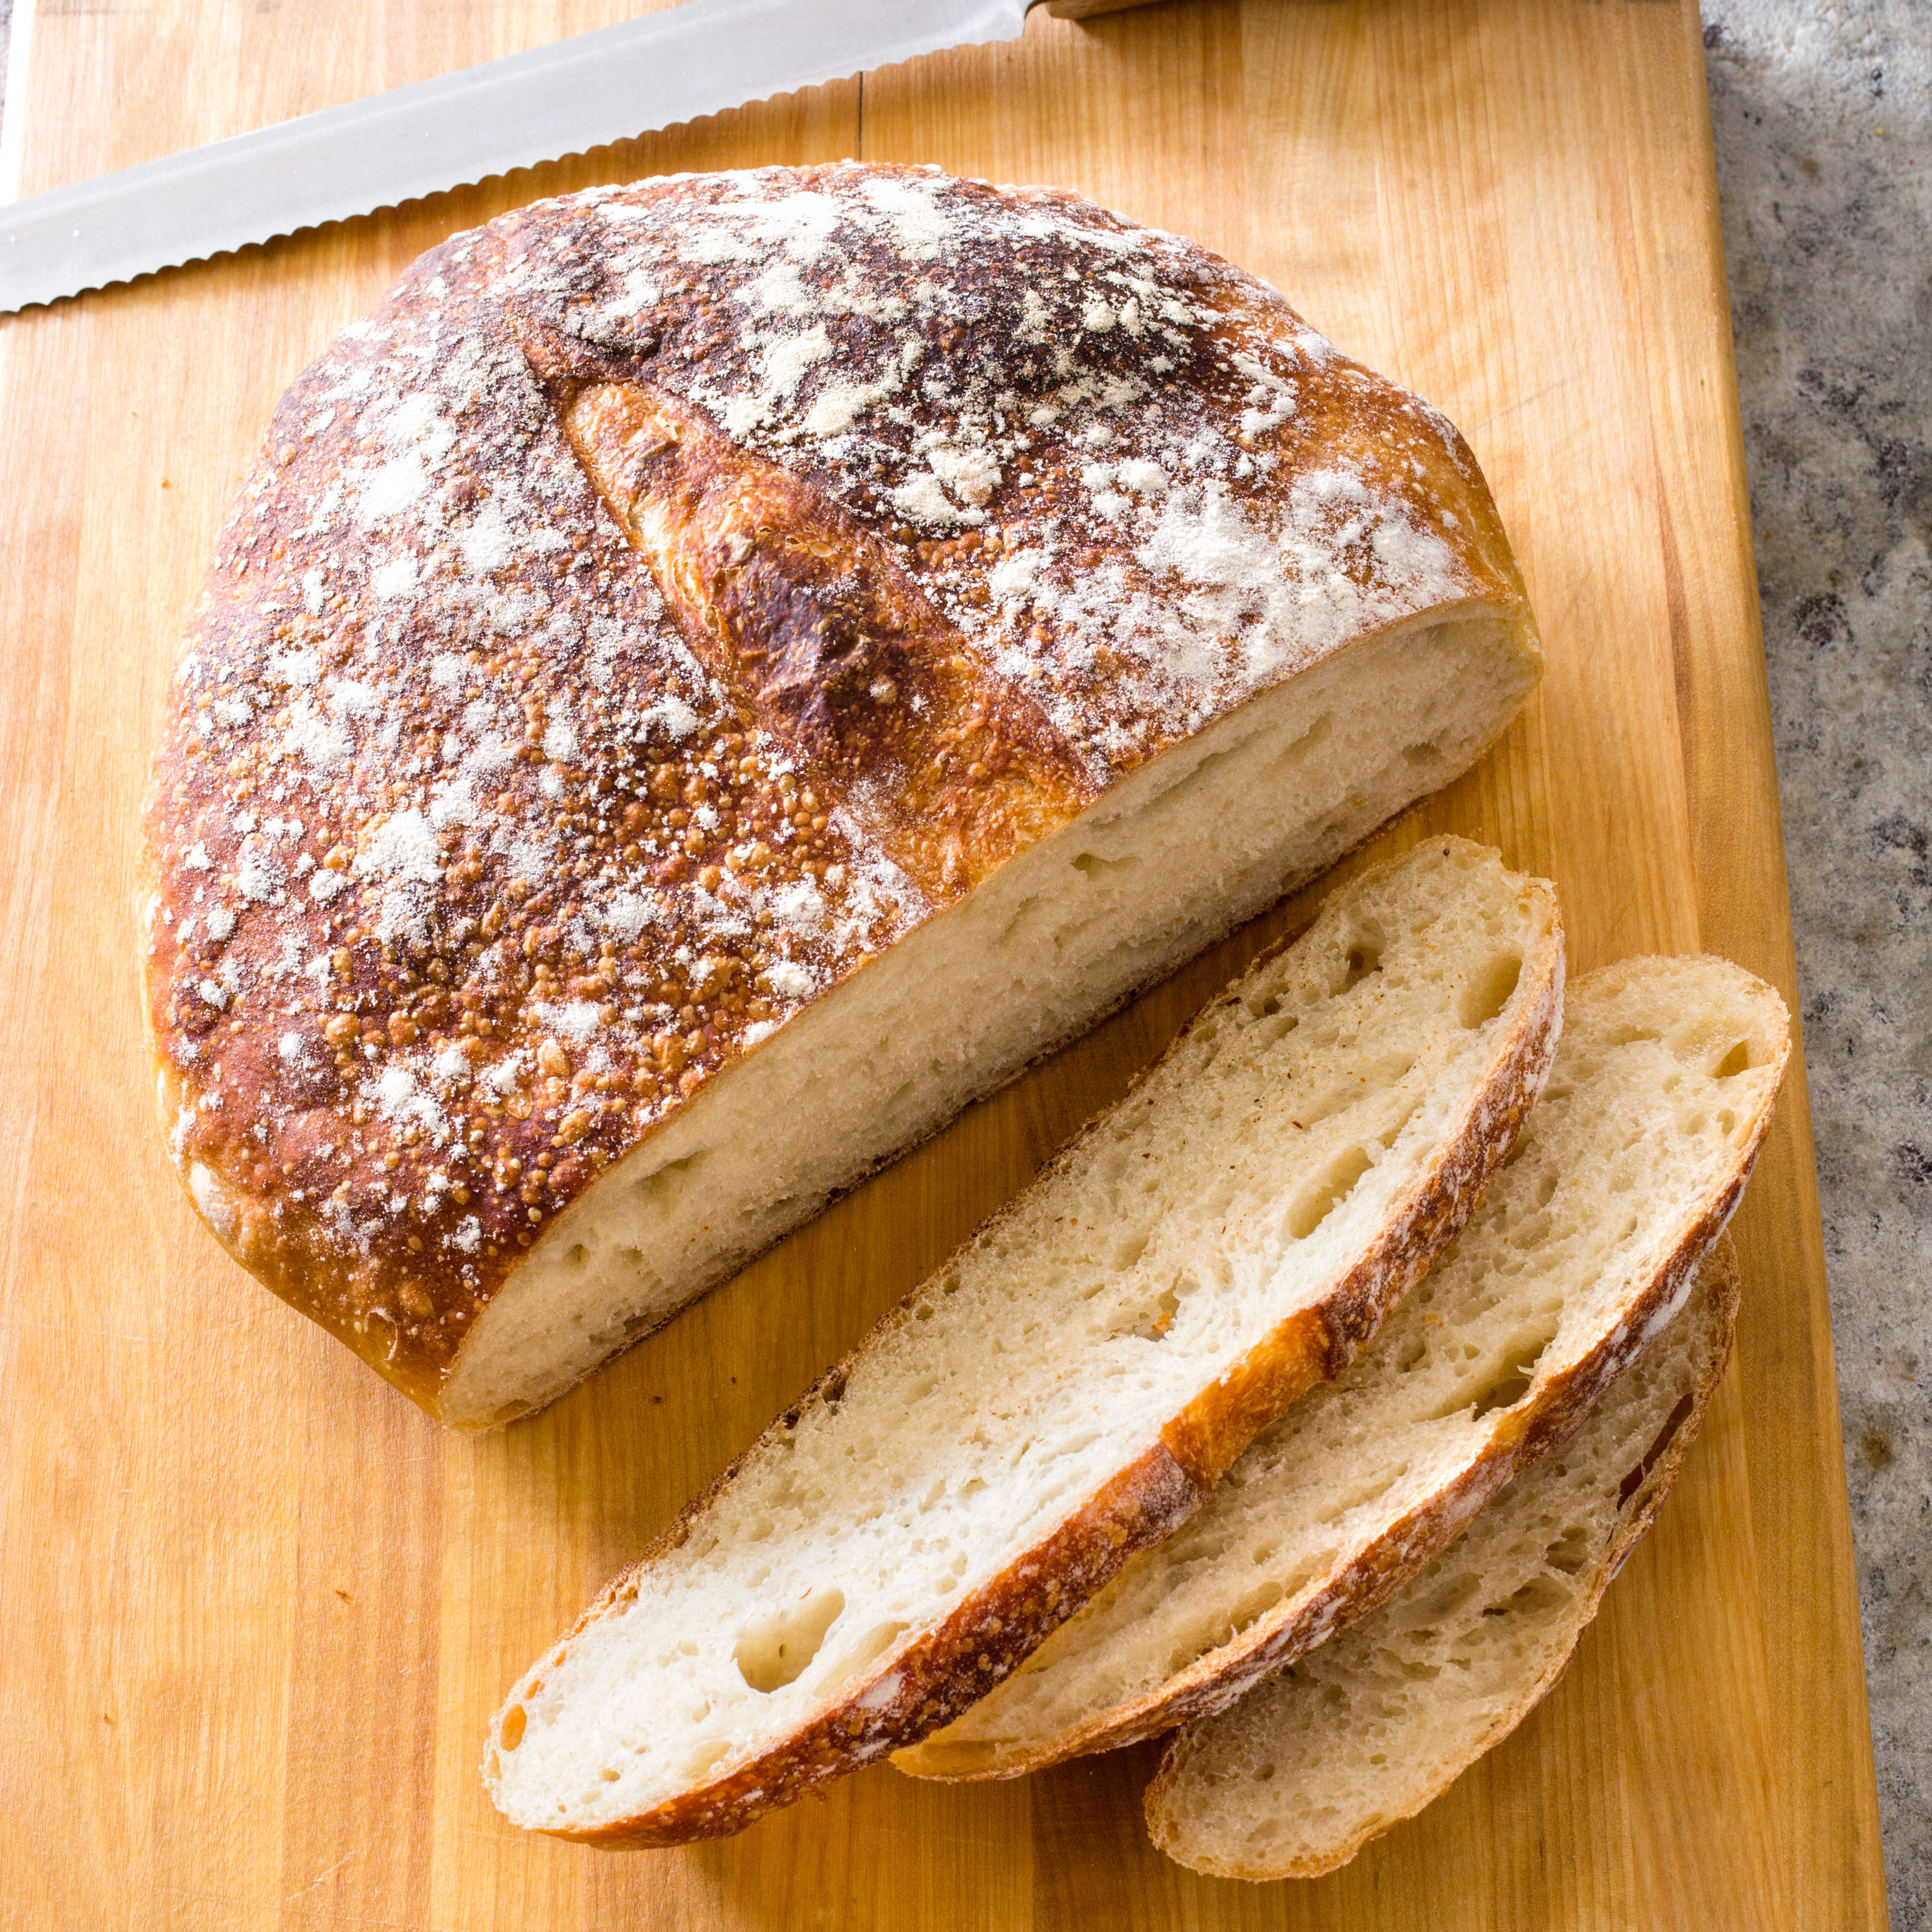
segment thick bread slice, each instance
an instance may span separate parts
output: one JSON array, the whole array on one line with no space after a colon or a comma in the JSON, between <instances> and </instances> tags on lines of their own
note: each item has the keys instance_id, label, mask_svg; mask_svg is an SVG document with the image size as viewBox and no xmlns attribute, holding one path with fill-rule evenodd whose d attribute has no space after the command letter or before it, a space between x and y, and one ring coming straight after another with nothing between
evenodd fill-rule
<instances>
[{"instance_id":1,"label":"thick bread slice","mask_svg":"<svg viewBox=\"0 0 1932 1932\"><path fill-rule=\"evenodd\" d=\"M1608 1383L1682 1301L1691 1270L1732 1211L1769 1120L1788 1050L1788 1016L1777 993L1728 962L1694 957L1630 959L1576 982L1566 994L1564 1033L1549 1084L1504 1169L1454 1246L1342 1379L1314 1393L1252 1444L1186 1528L1138 1559L982 1702L895 1762L914 1774L953 1779L1017 1774L1080 1753L1130 1743L1219 1709L1382 1600L1433 1558L1515 1472L1564 1438Z\"/></svg>"},{"instance_id":2,"label":"thick bread slice","mask_svg":"<svg viewBox=\"0 0 1932 1932\"><path fill-rule=\"evenodd\" d=\"M1558 1026L1563 952L1553 893L1466 841L1440 838L1338 891L1308 932L1210 1006L1146 1076L719 1480L520 1683L496 1723L484 1772L497 1802L516 1822L584 1838L657 1844L722 1833L940 1724L986 1690L1135 1552L1184 1521L1246 1443L1316 1378L1338 1372L1460 1225L1535 1099Z\"/></svg>"},{"instance_id":3,"label":"thick bread slice","mask_svg":"<svg viewBox=\"0 0 1932 1932\"><path fill-rule=\"evenodd\" d=\"M1508 540L1474 457L1439 412L1338 354L1269 288L1207 250L1050 188L1001 188L897 165L847 164L644 180L521 207L426 254L290 388L223 534L181 659L152 788L143 889L151 1030L169 1145L196 1208L235 1258L446 1424L482 1428L540 1407L986 1090L1333 860L1472 762L1513 716L1543 664Z\"/></svg>"},{"instance_id":4,"label":"thick bread slice","mask_svg":"<svg viewBox=\"0 0 1932 1932\"><path fill-rule=\"evenodd\" d=\"M1684 1310L1611 1387L1568 1444L1531 1467L1484 1511L1461 1540L1383 1606L1259 1688L1229 1712L1178 1732L1145 1798L1154 1844L1178 1862L1208 1874L1256 1880L1317 1876L1347 1862L1367 1840L1420 1810L1520 1722L1556 1684L1610 1582L1655 1515L1694 1435L1729 1353L1738 1293L1735 1256L1726 1238L1706 1258Z\"/></svg>"}]
</instances>

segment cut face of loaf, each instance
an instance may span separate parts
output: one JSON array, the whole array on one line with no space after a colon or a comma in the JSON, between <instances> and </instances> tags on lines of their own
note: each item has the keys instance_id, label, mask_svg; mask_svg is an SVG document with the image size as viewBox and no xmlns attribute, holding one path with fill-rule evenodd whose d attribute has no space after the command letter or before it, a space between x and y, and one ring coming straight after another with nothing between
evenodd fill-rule
<instances>
[{"instance_id":1,"label":"cut face of loaf","mask_svg":"<svg viewBox=\"0 0 1932 1932\"><path fill-rule=\"evenodd\" d=\"M747 1453L520 1682L495 1725L484 1772L496 1802L515 1822L578 1837L656 1844L721 1833L921 1735L982 1694L1130 1556L1184 1520L1246 1443L1316 1379L1337 1372L1458 1226L1533 1102L1553 1048L1562 984L1561 931L1549 888L1505 872L1493 852L1447 838L1366 874L1336 895L1301 940L1256 968L1202 1015L1144 1078Z\"/></svg>"},{"instance_id":2,"label":"cut face of loaf","mask_svg":"<svg viewBox=\"0 0 1932 1932\"><path fill-rule=\"evenodd\" d=\"M1462 1538L1386 1604L1219 1715L1179 1731L1145 1797L1148 1825L1156 1846L1181 1863L1208 1875L1257 1880L1318 1876L1348 1862L1369 1839L1420 1810L1514 1728L1554 1686L1623 1560L1654 1517L1694 1436L1729 1354L1738 1297L1735 1257L1726 1238L1706 1258L1683 1310L1620 1376L1566 1444L1533 1465L1490 1504Z\"/></svg>"},{"instance_id":3,"label":"cut face of loaf","mask_svg":"<svg viewBox=\"0 0 1932 1932\"><path fill-rule=\"evenodd\" d=\"M242 1264L447 1424L480 1428L539 1407L961 1108L1465 770L1514 713L1542 664L1509 547L1479 469L1451 425L1418 398L1343 358L1266 286L1205 250L1052 189L998 188L921 169L850 164L646 180L520 208L429 254L290 387L221 539L180 661L146 828L148 1007L170 1146L198 1211Z\"/></svg>"},{"instance_id":4,"label":"cut face of loaf","mask_svg":"<svg viewBox=\"0 0 1932 1932\"><path fill-rule=\"evenodd\" d=\"M1073 1755L1136 1741L1218 1710L1379 1601L1430 1561L1517 1470L1559 1442L1682 1300L1692 1270L1735 1208L1768 1123L1788 1052L1788 1017L1777 993L1728 962L1695 957L1630 959L1576 982L1566 994L1563 1034L1549 1084L1506 1164L1454 1246L1340 1381L1314 1392L1252 1444L1187 1526L1138 1559L983 1701L895 1761L912 1774L953 1778L1016 1775Z\"/></svg>"},{"instance_id":5,"label":"cut face of loaf","mask_svg":"<svg viewBox=\"0 0 1932 1932\"><path fill-rule=\"evenodd\" d=\"M980 1094L1320 870L1414 796L1418 772L1460 770L1516 700L1518 667L1493 622L1474 617L1406 627L1261 699L1129 778L1072 825L1006 862L954 908L908 934L831 994L804 1008L726 1079L706 1084L637 1156L566 1211L479 1316L436 1403L443 1420L470 1428L537 1408L816 1210L854 1178L926 1135Z\"/></svg>"}]
</instances>

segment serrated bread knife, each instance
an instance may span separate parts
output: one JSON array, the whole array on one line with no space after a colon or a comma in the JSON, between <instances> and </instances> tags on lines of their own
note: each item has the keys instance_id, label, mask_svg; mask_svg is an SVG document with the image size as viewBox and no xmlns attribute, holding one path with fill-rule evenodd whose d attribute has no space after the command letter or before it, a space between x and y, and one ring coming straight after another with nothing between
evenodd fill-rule
<instances>
[{"instance_id":1,"label":"serrated bread knife","mask_svg":"<svg viewBox=\"0 0 1932 1932\"><path fill-rule=\"evenodd\" d=\"M685 0L685 4L526 52L301 117L0 208L0 314L593 149L680 122L948 48L1018 38L1034 0ZM1051 0L1050 11L1075 17L1140 3L1138 0Z\"/></svg>"}]
</instances>

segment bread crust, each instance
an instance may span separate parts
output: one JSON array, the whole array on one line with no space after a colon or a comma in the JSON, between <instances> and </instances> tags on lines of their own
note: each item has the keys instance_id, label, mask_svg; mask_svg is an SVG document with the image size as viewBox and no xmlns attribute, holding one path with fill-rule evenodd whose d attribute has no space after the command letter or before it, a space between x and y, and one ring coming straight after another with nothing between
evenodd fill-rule
<instances>
[{"instance_id":1,"label":"bread crust","mask_svg":"<svg viewBox=\"0 0 1932 1932\"><path fill-rule=\"evenodd\" d=\"M936 1730L991 1690L1137 1553L1169 1534L1197 1509L1246 1444L1317 1381L1340 1374L1394 1305L1454 1238L1534 1106L1552 1060L1561 1022L1564 958L1561 921L1546 885L1523 881L1544 901L1550 936L1510 1030L1496 1045L1490 1071L1430 1168L1418 1178L1373 1244L1322 1304L1292 1315L1160 1432L1160 1439L996 1576L963 1599L949 1616L851 1682L781 1742L722 1775L642 1814L593 1830L546 1828L552 1834L607 1846L662 1846L736 1832L764 1814ZM699 1516L725 1498L743 1470L777 1449L809 1409L839 1399L852 1370L910 1318L928 1291L922 1284L693 1502L638 1560L614 1580L548 1655L556 1658L588 1624L635 1593L639 1574L682 1542ZM506 1718L530 1687L498 1713L485 1758L487 1780ZM975 1240L993 1236L1010 1207L991 1216ZM1363 874L1358 886L1402 864L1399 860ZM1473 851L1470 842L1450 838L1431 843ZM1157 1060L1136 1078L1138 1087L1162 1063ZM1046 1172L1070 1157L1064 1148Z\"/></svg>"},{"instance_id":2,"label":"bread crust","mask_svg":"<svg viewBox=\"0 0 1932 1932\"><path fill-rule=\"evenodd\" d=\"M1699 1384L1667 1418L1663 1432L1628 1479L1629 1504L1592 1582L1577 1634L1594 1618L1607 1587L1655 1519L1696 1436L1730 1358L1741 1294L1741 1280L1734 1245L1720 1230L1696 1268L1686 1292L1708 1295L1714 1304L1719 1340ZM1354 1834L1330 1856L1266 1868L1186 1855L1165 1827L1162 1796L1185 1768L1194 1748L1193 1736L1184 1729L1174 1734L1143 1798L1149 1835L1157 1848L1191 1868L1211 1876L1256 1882L1320 1876L1346 1864L1366 1844L1401 1820L1388 1816ZM1498 1712L1483 1735L1404 1816L1414 1816L1448 1786L1462 1772L1507 1737L1556 1687L1576 1652L1574 1642ZM1587 1419L1587 1408L1565 1433L1570 1434ZM1630 1358L1620 1363L1617 1373L1630 1366ZM1597 1390L1600 1396L1613 1376Z\"/></svg>"},{"instance_id":3,"label":"bread crust","mask_svg":"<svg viewBox=\"0 0 1932 1932\"><path fill-rule=\"evenodd\" d=\"M1533 670L1534 634L1495 506L1466 445L1437 412L1336 354L1271 290L1202 250L1052 190L997 189L918 170L850 165L647 182L535 205L433 250L289 388L224 531L184 646L146 821L148 1017L169 1144L198 1210L242 1264L431 1412L478 1316L568 1208L781 1027L1138 769L1278 683L1418 615L1493 614ZM1238 552L1244 531L1278 544L1279 583L1196 580L1190 532Z\"/></svg>"},{"instance_id":4,"label":"bread crust","mask_svg":"<svg viewBox=\"0 0 1932 1932\"><path fill-rule=\"evenodd\" d=\"M1658 1270L1628 1304L1616 1326L1561 1373L1550 1378L1535 1400L1510 1412L1478 1456L1419 1505L1391 1525L1318 1592L1264 1613L1236 1636L1168 1678L1160 1688L1039 1748L1006 1748L994 1766L965 1772L908 1764L904 1769L937 1782L967 1782L1020 1776L1075 1757L1140 1742L1230 1708L1250 1690L1381 1604L1453 1542L1478 1512L1524 1468L1569 1439L1604 1394L1682 1304L1719 1244L1744 1191L1773 1115L1790 1047L1788 1030L1776 1035L1777 1078L1769 1081L1739 1140L1743 1156L1725 1185L1702 1204Z\"/></svg>"}]
</instances>

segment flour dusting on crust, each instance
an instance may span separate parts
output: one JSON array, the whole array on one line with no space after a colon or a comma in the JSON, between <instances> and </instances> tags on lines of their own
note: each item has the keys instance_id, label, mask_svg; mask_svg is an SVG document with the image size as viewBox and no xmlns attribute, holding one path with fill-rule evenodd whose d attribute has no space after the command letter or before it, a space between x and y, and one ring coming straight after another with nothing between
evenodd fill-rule
<instances>
[{"instance_id":1,"label":"flour dusting on crust","mask_svg":"<svg viewBox=\"0 0 1932 1932\"><path fill-rule=\"evenodd\" d=\"M568 344L598 380L641 386L697 417L865 541L986 704L1015 719L1001 755L1072 774L1053 800L1071 813L1148 758L1322 656L1405 616L1517 590L1486 494L1460 438L1426 404L1344 360L1269 289L1188 242L1131 224L1070 195L851 164L604 187L519 211L432 250L291 386L226 527L181 659L150 821L150 990L177 1158L223 1239L267 1281L407 1388L434 1390L481 1306L563 1205L787 1019L968 888L905 870L879 832L909 775L886 754L860 787L812 759L730 678L622 530L561 425L554 369L532 359L535 336Z\"/></svg>"}]
</instances>

